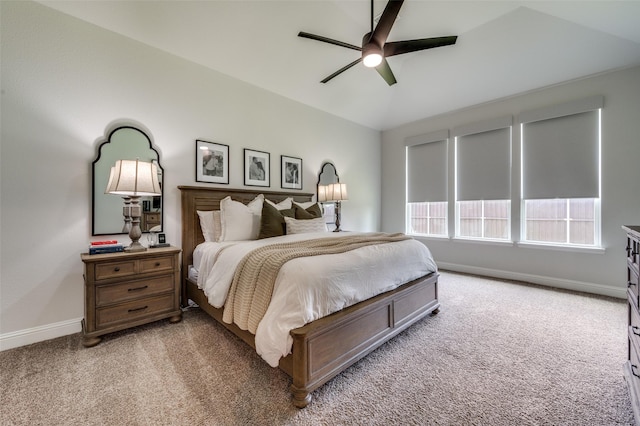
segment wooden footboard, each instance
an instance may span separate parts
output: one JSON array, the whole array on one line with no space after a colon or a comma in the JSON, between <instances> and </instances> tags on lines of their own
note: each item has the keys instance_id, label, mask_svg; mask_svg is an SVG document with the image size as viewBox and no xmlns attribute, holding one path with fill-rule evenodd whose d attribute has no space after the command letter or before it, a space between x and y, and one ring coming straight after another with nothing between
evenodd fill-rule
<instances>
[{"instance_id":1,"label":"wooden footboard","mask_svg":"<svg viewBox=\"0 0 640 426\"><path fill-rule=\"evenodd\" d=\"M311 400L311 392L322 385L417 321L432 313L436 313L440 305L437 298L437 274L433 273L407 284L402 287L357 304L324 318L315 321L292 331L293 343L292 353L283 362L291 361L292 392L294 405L301 408L307 406Z\"/></svg>"},{"instance_id":2,"label":"wooden footboard","mask_svg":"<svg viewBox=\"0 0 640 426\"><path fill-rule=\"evenodd\" d=\"M293 339L292 353L281 360L279 365L292 379L291 391L294 405L300 408L306 407L312 399L311 393L316 389L383 344L419 320L437 311L440 305L437 296L437 273L432 273L386 293L377 296L291 331ZM191 281L187 281L187 297L192 300L229 330L255 349L255 340L252 334L232 324L222 322L222 309L215 308L208 304L205 294Z\"/></svg>"}]
</instances>

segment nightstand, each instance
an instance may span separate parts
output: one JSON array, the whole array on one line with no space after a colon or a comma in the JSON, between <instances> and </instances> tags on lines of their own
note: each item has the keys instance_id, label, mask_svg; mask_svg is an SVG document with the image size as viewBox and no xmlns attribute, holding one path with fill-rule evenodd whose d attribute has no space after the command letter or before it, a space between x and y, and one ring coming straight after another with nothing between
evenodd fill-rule
<instances>
[{"instance_id":1,"label":"nightstand","mask_svg":"<svg viewBox=\"0 0 640 426\"><path fill-rule=\"evenodd\" d=\"M142 231L148 231L152 228L156 226L161 225L161 212L143 212L141 228L142 228Z\"/></svg>"},{"instance_id":2,"label":"nightstand","mask_svg":"<svg viewBox=\"0 0 640 426\"><path fill-rule=\"evenodd\" d=\"M143 252L127 253L128 252L91 255L85 253L80 256L84 262L85 300L85 316L82 324L83 332L83 345L88 348L100 343L102 335L166 318L172 323L179 322L183 316L180 307L180 266L179 257L181 250L175 247L154 248Z\"/></svg>"}]
</instances>

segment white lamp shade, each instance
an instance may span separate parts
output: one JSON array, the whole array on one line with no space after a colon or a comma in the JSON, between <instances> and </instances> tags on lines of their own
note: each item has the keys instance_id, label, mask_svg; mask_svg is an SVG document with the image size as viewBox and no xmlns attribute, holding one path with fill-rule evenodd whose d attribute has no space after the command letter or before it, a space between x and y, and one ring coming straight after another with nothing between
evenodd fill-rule
<instances>
[{"instance_id":1,"label":"white lamp shade","mask_svg":"<svg viewBox=\"0 0 640 426\"><path fill-rule=\"evenodd\" d=\"M112 169L107 188L105 192L110 194L134 196L153 196L162 194L158 178L158 171L156 165L152 163L135 160L118 160Z\"/></svg>"},{"instance_id":2,"label":"white lamp shade","mask_svg":"<svg viewBox=\"0 0 640 426\"><path fill-rule=\"evenodd\" d=\"M318 202L324 202L328 201L327 196L327 186L325 185L319 185L317 189L318 189Z\"/></svg>"},{"instance_id":3,"label":"white lamp shade","mask_svg":"<svg viewBox=\"0 0 640 426\"><path fill-rule=\"evenodd\" d=\"M105 189L105 194L109 194L113 189L113 187L115 179L115 166L112 166L110 170L110 173L108 183L106 188Z\"/></svg>"},{"instance_id":4,"label":"white lamp shade","mask_svg":"<svg viewBox=\"0 0 640 426\"><path fill-rule=\"evenodd\" d=\"M334 183L336 184L331 184L326 187L326 195L327 201L341 201L348 200L347 188L346 184L342 183Z\"/></svg>"}]
</instances>

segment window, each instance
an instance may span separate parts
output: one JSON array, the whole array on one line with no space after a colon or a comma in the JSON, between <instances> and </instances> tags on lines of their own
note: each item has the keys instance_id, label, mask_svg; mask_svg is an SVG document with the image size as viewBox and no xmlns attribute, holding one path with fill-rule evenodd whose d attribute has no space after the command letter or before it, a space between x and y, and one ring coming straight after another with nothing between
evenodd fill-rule
<instances>
[{"instance_id":1,"label":"window","mask_svg":"<svg viewBox=\"0 0 640 426\"><path fill-rule=\"evenodd\" d=\"M522 241L560 245L575 245L598 246L600 242L600 119L603 97L597 96L591 98L523 113L520 117L522 141L522 197L523 201L522 216Z\"/></svg>"},{"instance_id":2,"label":"window","mask_svg":"<svg viewBox=\"0 0 640 426\"><path fill-rule=\"evenodd\" d=\"M458 237L506 240L510 239L510 200L477 200L475 201L461 201L457 202L458 213L457 213L458 223L456 228Z\"/></svg>"},{"instance_id":3,"label":"window","mask_svg":"<svg viewBox=\"0 0 640 426\"><path fill-rule=\"evenodd\" d=\"M596 216L597 199L547 199L545 200L525 200L525 241L579 245L596 245Z\"/></svg>"},{"instance_id":4,"label":"window","mask_svg":"<svg viewBox=\"0 0 640 426\"><path fill-rule=\"evenodd\" d=\"M448 202L422 202L420 203L408 203L409 209L409 216L408 220L409 226L407 232L411 234L418 234L432 236L448 236L447 214L448 210L447 206Z\"/></svg>"},{"instance_id":5,"label":"window","mask_svg":"<svg viewBox=\"0 0 640 426\"><path fill-rule=\"evenodd\" d=\"M498 240L510 240L511 172L511 132L512 116L487 121L459 127L454 130L456 145L456 237Z\"/></svg>"},{"instance_id":6,"label":"window","mask_svg":"<svg viewBox=\"0 0 640 426\"><path fill-rule=\"evenodd\" d=\"M447 191L447 166L448 132L447 130L405 139L407 173L406 177L407 185L406 232L410 234L418 234L432 236L448 236L447 218L448 214Z\"/></svg>"}]
</instances>

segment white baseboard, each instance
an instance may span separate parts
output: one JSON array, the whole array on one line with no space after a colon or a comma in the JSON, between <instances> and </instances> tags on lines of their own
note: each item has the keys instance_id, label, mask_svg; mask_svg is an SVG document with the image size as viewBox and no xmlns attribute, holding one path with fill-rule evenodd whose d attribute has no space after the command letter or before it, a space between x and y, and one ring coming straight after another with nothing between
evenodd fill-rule
<instances>
[{"instance_id":1,"label":"white baseboard","mask_svg":"<svg viewBox=\"0 0 640 426\"><path fill-rule=\"evenodd\" d=\"M0 351L6 350L63 336L80 332L82 327L81 324L82 318L78 318L60 322L8 333L0 334Z\"/></svg>"},{"instance_id":2,"label":"white baseboard","mask_svg":"<svg viewBox=\"0 0 640 426\"><path fill-rule=\"evenodd\" d=\"M583 292L601 295L623 299L627 298L626 288L620 287L614 287L598 284L536 275L478 267L441 262L438 262L438 267L443 270L472 274L490 277L520 281L551 287Z\"/></svg>"}]
</instances>

